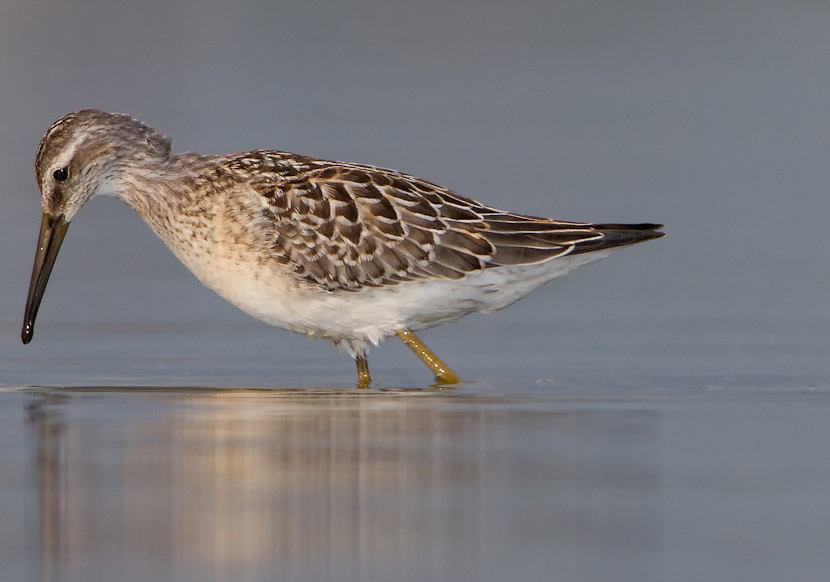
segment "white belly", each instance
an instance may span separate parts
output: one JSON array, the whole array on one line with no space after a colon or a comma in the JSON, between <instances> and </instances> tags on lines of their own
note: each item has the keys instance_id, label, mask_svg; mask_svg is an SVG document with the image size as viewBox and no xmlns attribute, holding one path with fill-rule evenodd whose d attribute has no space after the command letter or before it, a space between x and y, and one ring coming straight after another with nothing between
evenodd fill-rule
<instances>
[{"instance_id":1,"label":"white belly","mask_svg":"<svg viewBox=\"0 0 830 582\"><path fill-rule=\"evenodd\" d=\"M275 271L271 265L253 262L239 262L230 258L191 252L178 257L205 285L250 315L271 325L316 337L324 337L337 342L343 341L375 344L399 330L406 328L417 330L449 322L473 312L493 312L514 303L543 284L580 266L607 256L612 250L593 253L558 257L539 264L491 268L473 273L460 280L428 279L400 283L383 287L367 287L359 291L326 291L299 283L291 273Z\"/></svg>"}]
</instances>

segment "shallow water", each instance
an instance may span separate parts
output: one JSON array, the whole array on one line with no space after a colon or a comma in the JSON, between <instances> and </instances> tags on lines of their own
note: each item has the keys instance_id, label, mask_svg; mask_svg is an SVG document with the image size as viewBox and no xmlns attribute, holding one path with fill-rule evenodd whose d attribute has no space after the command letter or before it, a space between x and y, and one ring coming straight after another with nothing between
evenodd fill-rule
<instances>
[{"instance_id":1,"label":"shallow water","mask_svg":"<svg viewBox=\"0 0 830 582\"><path fill-rule=\"evenodd\" d=\"M8 389L0 392L0 476L4 517L0 535L5 580L584 580L821 579L830 567L825 541L830 512L830 466L824 445L830 435L830 393L827 389L765 390L713 389L681 392L664 389L625 391L526 386L521 390L472 383L452 391L320 389L291 390L130 388Z\"/></svg>"}]
</instances>

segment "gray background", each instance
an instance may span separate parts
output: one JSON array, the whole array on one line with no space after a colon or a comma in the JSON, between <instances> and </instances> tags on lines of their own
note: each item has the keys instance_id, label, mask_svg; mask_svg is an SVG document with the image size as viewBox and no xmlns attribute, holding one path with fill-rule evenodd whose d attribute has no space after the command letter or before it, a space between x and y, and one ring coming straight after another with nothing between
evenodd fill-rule
<instances>
[{"instance_id":1,"label":"gray background","mask_svg":"<svg viewBox=\"0 0 830 582\"><path fill-rule=\"evenodd\" d=\"M71 365L97 370L94 381L203 381L269 384L277 372L302 385L328 379L301 375L308 362L336 362L337 383L351 383L352 366L325 344L265 328L200 286L127 207L115 200L95 200L74 220L44 300L33 345L22 347L18 338L41 212L31 169L38 141L53 120L83 106L129 113L173 137L176 150L217 153L263 147L399 169L441 183L461 193L510 210L575 221L665 221L667 238L625 251L552 284L496 316L474 317L424 335L448 360L473 373L545 375L546 357L586 365L566 349L602 356L602 341L639 345L604 371L614 373L626 365L659 379L678 369L712 374L712 381L754 371L824 378L828 309L827 195L830 109L830 7L824 2L743 1L695 2L604 1L370 2L54 2L6 1L0 7L0 102L2 106L0 246L0 363L7 369L2 384L78 383L83 375ZM382 346L383 362L417 368L402 350ZM491 348L499 339L508 344L499 358Z\"/></svg>"}]
</instances>

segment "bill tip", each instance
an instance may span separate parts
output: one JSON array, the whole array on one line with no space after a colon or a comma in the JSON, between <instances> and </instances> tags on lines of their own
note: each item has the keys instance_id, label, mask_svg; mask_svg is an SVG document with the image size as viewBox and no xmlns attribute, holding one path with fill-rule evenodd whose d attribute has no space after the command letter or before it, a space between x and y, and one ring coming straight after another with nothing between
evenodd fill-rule
<instances>
[{"instance_id":1,"label":"bill tip","mask_svg":"<svg viewBox=\"0 0 830 582\"><path fill-rule=\"evenodd\" d=\"M33 323L29 322L24 324L21 335L22 343L25 345L29 344L32 339L33 335Z\"/></svg>"}]
</instances>

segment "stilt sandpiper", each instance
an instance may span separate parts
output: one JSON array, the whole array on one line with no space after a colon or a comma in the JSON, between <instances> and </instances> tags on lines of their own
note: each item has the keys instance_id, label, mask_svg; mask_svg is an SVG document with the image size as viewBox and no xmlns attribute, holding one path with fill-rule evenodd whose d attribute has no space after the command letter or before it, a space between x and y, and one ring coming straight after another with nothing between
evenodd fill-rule
<instances>
[{"instance_id":1,"label":"stilt sandpiper","mask_svg":"<svg viewBox=\"0 0 830 582\"><path fill-rule=\"evenodd\" d=\"M127 115L84 109L54 122L41 141L34 168L42 200L43 215L21 338L28 344L46 284L67 229L80 207L97 195L117 196L134 209L201 282L244 311L273 326L329 340L344 347L356 362L360 387L370 386L366 347L396 334L432 369L440 385L458 382L458 376L419 340L412 331L453 321L472 312L492 312L510 305L548 281L609 254L614 248L661 237L660 224L593 224L557 221L501 211L409 174L371 166L334 162L279 151L261 150L224 155L173 154L169 138Z\"/></svg>"}]
</instances>

